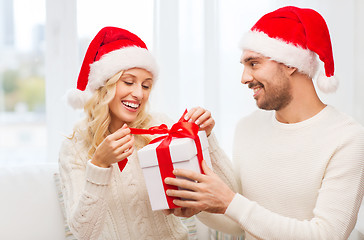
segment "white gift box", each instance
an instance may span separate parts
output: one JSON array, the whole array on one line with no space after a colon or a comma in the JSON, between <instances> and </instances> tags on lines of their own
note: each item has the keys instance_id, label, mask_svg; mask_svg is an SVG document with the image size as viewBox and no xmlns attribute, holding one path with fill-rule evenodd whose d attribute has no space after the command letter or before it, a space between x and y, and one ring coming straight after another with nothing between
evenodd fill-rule
<instances>
[{"instance_id":1,"label":"white gift box","mask_svg":"<svg viewBox=\"0 0 364 240\"><path fill-rule=\"evenodd\" d=\"M160 145L161 141L150 144L139 150L138 153L139 162L143 172L148 193L151 204L152 210L170 209L169 208L165 194L156 152L156 148ZM196 145L194 140L190 138L173 138L169 146L169 149L174 169L186 169L198 172L200 172L200 167L198 162ZM205 131L199 131L198 135L200 139L203 157L209 167L212 168L208 148L208 140Z\"/></svg>"}]
</instances>

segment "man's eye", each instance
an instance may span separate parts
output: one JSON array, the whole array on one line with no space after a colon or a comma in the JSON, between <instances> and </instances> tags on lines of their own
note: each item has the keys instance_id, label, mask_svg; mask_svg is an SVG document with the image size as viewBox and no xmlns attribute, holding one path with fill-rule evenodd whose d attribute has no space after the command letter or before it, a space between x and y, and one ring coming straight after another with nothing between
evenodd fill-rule
<instances>
[{"instance_id":1,"label":"man's eye","mask_svg":"<svg viewBox=\"0 0 364 240\"><path fill-rule=\"evenodd\" d=\"M251 62L250 66L251 65L253 67L257 65L257 62Z\"/></svg>"}]
</instances>

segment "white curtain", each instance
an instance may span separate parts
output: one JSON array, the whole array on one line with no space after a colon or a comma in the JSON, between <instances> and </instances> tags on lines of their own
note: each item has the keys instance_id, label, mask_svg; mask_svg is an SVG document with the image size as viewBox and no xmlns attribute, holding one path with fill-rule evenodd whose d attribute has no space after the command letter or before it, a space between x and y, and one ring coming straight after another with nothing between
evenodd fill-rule
<instances>
[{"instance_id":1,"label":"white curtain","mask_svg":"<svg viewBox=\"0 0 364 240\"><path fill-rule=\"evenodd\" d=\"M77 2L72 0L67 0L57 1L47 0L46 5L46 62L45 70L46 78L46 111L47 133L47 160L52 162L58 160L58 153L61 142L67 134L71 133L73 123L75 122L79 114L68 107L64 98L66 91L75 85L75 79L77 79L77 73L79 64L78 59L77 18L76 11Z\"/></svg>"}]
</instances>

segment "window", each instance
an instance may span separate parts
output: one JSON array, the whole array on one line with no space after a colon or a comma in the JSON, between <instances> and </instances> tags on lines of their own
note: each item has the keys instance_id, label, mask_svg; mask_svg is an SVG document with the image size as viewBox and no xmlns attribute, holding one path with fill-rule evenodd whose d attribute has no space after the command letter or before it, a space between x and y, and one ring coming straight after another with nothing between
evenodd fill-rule
<instances>
[{"instance_id":1,"label":"window","mask_svg":"<svg viewBox=\"0 0 364 240\"><path fill-rule=\"evenodd\" d=\"M45 0L36 0L32 1L22 0L0 0L0 50L1 54L0 65L0 154L0 164L8 164L45 161L46 155L46 136L45 113L45 80L44 65L45 59L44 54L45 34L44 36L45 22Z\"/></svg>"}]
</instances>

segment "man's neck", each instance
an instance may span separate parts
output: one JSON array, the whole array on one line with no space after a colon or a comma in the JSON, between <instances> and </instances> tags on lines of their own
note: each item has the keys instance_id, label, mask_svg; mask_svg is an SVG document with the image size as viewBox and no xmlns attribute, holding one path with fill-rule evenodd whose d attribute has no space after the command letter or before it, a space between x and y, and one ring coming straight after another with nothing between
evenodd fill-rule
<instances>
[{"instance_id":1,"label":"man's neck","mask_svg":"<svg viewBox=\"0 0 364 240\"><path fill-rule=\"evenodd\" d=\"M304 74L298 73L300 72L295 72L292 76L291 80L292 86L291 92L292 96L292 99L290 103L282 109L276 110L276 119L280 122L289 124L292 123L298 123L313 117L327 106L319 99L313 84L312 79Z\"/></svg>"},{"instance_id":2,"label":"man's neck","mask_svg":"<svg viewBox=\"0 0 364 240\"><path fill-rule=\"evenodd\" d=\"M307 106L302 105L300 106L288 106L283 109L276 111L275 115L277 120L277 121L288 124L301 122L310 118L314 116L320 112L320 111L326 107L326 105L320 101L320 102L317 103L313 105Z\"/></svg>"}]
</instances>

